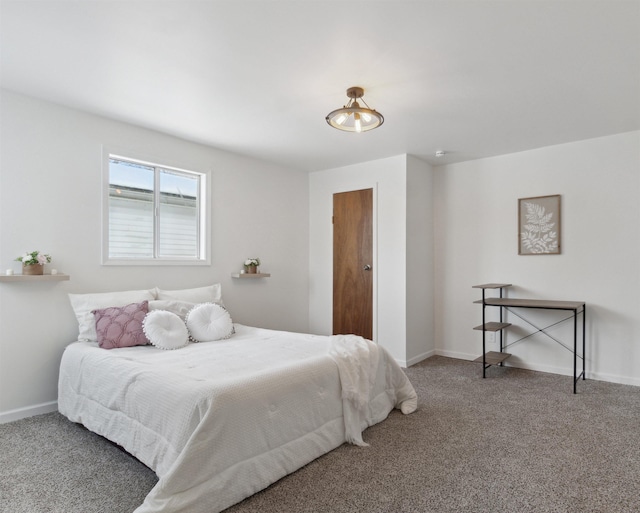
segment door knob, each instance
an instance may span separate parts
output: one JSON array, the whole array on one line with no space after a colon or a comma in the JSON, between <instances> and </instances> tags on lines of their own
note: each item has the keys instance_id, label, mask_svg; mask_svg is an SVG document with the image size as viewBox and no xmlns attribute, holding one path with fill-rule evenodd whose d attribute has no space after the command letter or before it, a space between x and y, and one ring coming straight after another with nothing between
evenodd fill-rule
<instances>
[{"instance_id":1,"label":"door knob","mask_svg":"<svg viewBox=\"0 0 640 513\"><path fill-rule=\"evenodd\" d=\"M371 266L368 264L364 266L363 269L363 270L368 271L372 270L371 269Z\"/></svg>"}]
</instances>

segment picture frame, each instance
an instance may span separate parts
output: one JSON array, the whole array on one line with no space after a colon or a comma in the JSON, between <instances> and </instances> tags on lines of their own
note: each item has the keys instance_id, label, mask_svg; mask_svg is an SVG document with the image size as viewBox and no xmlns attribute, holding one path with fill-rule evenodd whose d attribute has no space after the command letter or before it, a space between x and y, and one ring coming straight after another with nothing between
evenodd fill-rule
<instances>
[{"instance_id":1,"label":"picture frame","mask_svg":"<svg viewBox=\"0 0 640 513\"><path fill-rule=\"evenodd\" d=\"M549 255L561 253L561 195L550 195L518 199L518 255Z\"/></svg>"}]
</instances>

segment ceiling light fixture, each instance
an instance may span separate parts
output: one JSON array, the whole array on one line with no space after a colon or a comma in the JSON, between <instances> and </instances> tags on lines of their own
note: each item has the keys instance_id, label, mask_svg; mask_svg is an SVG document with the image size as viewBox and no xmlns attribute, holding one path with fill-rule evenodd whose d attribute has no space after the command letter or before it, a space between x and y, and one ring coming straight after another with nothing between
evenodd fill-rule
<instances>
[{"instance_id":1,"label":"ceiling light fixture","mask_svg":"<svg viewBox=\"0 0 640 513\"><path fill-rule=\"evenodd\" d=\"M326 120L329 125L340 130L352 132L364 132L378 127L384 122L384 118L380 113L375 110L370 108L362 98L364 94L363 88L359 87L352 87L347 90L347 95L350 99L348 103L342 108L333 111L326 116ZM357 99L361 99L366 108L360 106Z\"/></svg>"}]
</instances>

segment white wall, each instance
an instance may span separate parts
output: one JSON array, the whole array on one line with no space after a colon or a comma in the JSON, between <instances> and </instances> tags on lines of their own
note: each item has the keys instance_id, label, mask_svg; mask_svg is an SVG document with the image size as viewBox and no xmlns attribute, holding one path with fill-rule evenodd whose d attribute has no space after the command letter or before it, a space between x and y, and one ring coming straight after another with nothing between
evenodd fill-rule
<instances>
[{"instance_id":1,"label":"white wall","mask_svg":"<svg viewBox=\"0 0 640 513\"><path fill-rule=\"evenodd\" d=\"M66 293L76 293L151 288L157 285L166 289L201 286L217 282L222 283L224 300L236 322L292 331L308 331L308 178L306 173L287 169L188 142L162 134L2 91L1 103L0 218L0 269L14 268L19 273L20 263L12 261L24 251L37 249L53 255L51 266L71 275L70 281L38 283L0 283L0 421L35 412L55 407L58 366L63 347L77 337L77 325ZM108 267L100 265L101 217L101 165L102 145L129 149L175 167L212 172L212 265L203 267ZM232 280L229 273L238 271L245 257L261 257L263 271L273 273L271 278L260 280Z\"/></svg>"},{"instance_id":2,"label":"white wall","mask_svg":"<svg viewBox=\"0 0 640 513\"><path fill-rule=\"evenodd\" d=\"M221 282L226 303L237 322L287 330L331 334L332 276L332 195L337 192L373 187L376 217L376 288L375 337L398 361L410 364L434 352L470 360L480 354L480 334L470 328L480 323L479 291L470 286L489 281L514 282L510 296L584 300L588 308L587 377L640 385L640 131L431 169L426 163L404 155L308 175L161 134L2 91L0 137L0 270L20 267L13 259L25 250L38 249L53 254L53 266L71 275L69 282L0 283L0 421L55 408L58 363L64 346L77 337L77 326L66 294L153 287L178 288ZM203 267L104 267L100 265L100 196L102 145L127 148L178 167L213 171L212 266ZM562 194L562 256L517 256L517 198L551 194ZM567 374L571 372L571 354L538 336L512 347L513 365ZM246 281L232 280L230 276L248 256L259 256L272 279ZM571 330L564 325L553 329L554 335L567 336Z\"/></svg>"},{"instance_id":3,"label":"white wall","mask_svg":"<svg viewBox=\"0 0 640 513\"><path fill-rule=\"evenodd\" d=\"M399 156L313 173L309 178L310 224L310 279L309 318L311 331L322 334L332 334L332 255L333 247L331 219L334 193L370 188L374 188L374 284L374 340L387 349L398 362L405 365L428 353L433 347L432 326L424 325L426 332L416 335L416 329L421 329L419 322L408 323L408 316L413 318L414 310L408 308L408 303L426 312L422 319L429 319L432 308L432 291L428 291L426 299L423 291L414 298L417 289L407 287L408 266L412 261L407 254L407 247L419 249L428 255L431 242L408 243L407 234L416 235L416 218L432 224L429 199L425 197L426 209L416 204L409 210L407 187L409 178L414 186L428 195L431 169L426 163L418 163L417 159L409 167L407 155ZM422 238L428 239L431 229L427 226ZM415 280L427 279L416 275ZM419 177L419 172L427 176Z\"/></svg>"},{"instance_id":4,"label":"white wall","mask_svg":"<svg viewBox=\"0 0 640 513\"><path fill-rule=\"evenodd\" d=\"M437 168L434 179L436 270L435 276L436 310L436 347L440 354L472 360L481 353L481 333L471 328L481 323L481 307L473 303L481 293L471 285L489 282L514 283L508 297L587 301L587 377L640 386L640 132L633 132ZM560 194L562 203L562 255L518 256L517 251L517 198ZM512 365L564 374L572 373L572 354L540 334L510 347ZM571 327L565 324L552 329L553 336L571 337ZM549 317L548 313L531 311L535 321L541 324ZM516 337L525 333L520 323L511 315L508 320L517 323Z\"/></svg>"},{"instance_id":5,"label":"white wall","mask_svg":"<svg viewBox=\"0 0 640 513\"><path fill-rule=\"evenodd\" d=\"M407 237L406 266L407 274L406 278L407 288L406 300L407 316L407 364L412 365L434 354L435 347L434 332L434 267L433 172L429 164L409 155L407 161Z\"/></svg>"}]
</instances>

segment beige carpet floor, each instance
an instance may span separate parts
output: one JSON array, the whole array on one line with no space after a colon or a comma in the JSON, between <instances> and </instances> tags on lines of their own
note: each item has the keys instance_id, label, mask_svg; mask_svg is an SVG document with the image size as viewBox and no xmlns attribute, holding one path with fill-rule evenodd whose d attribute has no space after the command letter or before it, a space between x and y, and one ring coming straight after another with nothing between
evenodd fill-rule
<instances>
[{"instance_id":1,"label":"beige carpet floor","mask_svg":"<svg viewBox=\"0 0 640 513\"><path fill-rule=\"evenodd\" d=\"M590 380L578 382L578 395L572 395L572 378L511 368L490 367L487 379L481 379L481 367L475 363L435 356L406 370L419 395L419 410L408 417L394 411L387 420L364 431L369 448L344 445L226 511L230 513L352 513L359 512L507 513L571 513L575 512L634 513L640 511L640 388ZM54 413L0 425L0 511L10 513L127 513L133 511L156 482L154 473L111 443Z\"/></svg>"}]
</instances>

